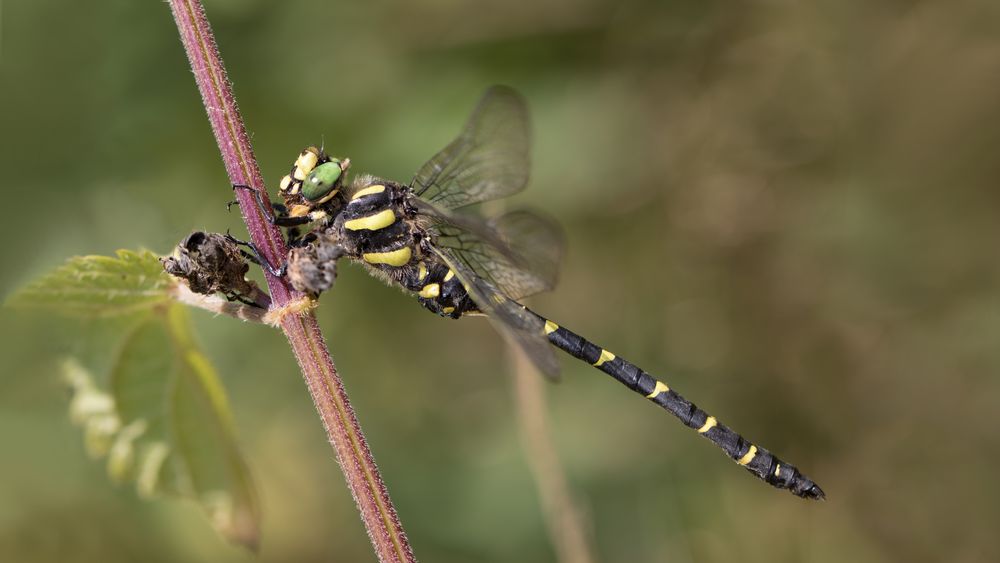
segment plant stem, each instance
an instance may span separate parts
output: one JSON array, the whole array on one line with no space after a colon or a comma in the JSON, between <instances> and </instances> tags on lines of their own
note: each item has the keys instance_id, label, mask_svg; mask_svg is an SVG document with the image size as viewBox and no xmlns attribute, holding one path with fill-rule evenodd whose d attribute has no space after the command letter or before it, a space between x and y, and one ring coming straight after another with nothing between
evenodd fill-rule
<instances>
[{"instance_id":1,"label":"plant stem","mask_svg":"<svg viewBox=\"0 0 1000 563\"><path fill-rule=\"evenodd\" d=\"M593 563L597 560L585 530L589 522L573 497L557 449L552 441L548 419L544 383L531 362L520 349L509 347L509 355L512 361L515 397L522 442L541 503L550 538L554 545L558 561L564 563Z\"/></svg>"},{"instance_id":2,"label":"plant stem","mask_svg":"<svg viewBox=\"0 0 1000 563\"><path fill-rule=\"evenodd\" d=\"M362 518L379 560L383 562L416 562L409 543L375 463L313 314L308 311L280 316L280 325L292 348ZM173 14L231 182L251 186L268 196L210 27L200 0L168 0ZM259 210L249 190L234 190L251 239L271 264L283 264L287 251L282 234ZM272 276L264 271L274 307L280 311L306 297L294 291L284 279Z\"/></svg>"}]
</instances>

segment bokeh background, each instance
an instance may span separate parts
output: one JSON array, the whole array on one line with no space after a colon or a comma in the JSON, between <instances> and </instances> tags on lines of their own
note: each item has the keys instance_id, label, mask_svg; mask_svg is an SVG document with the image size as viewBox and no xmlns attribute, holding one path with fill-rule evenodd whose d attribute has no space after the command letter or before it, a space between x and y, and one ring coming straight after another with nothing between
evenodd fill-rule
<instances>
[{"instance_id":1,"label":"bokeh background","mask_svg":"<svg viewBox=\"0 0 1000 563\"><path fill-rule=\"evenodd\" d=\"M1000 255L1000 4L983 0L943 2L839 0L754 2L631 0L340 2L208 0L207 6L265 177L274 186L302 146L320 142L364 170L403 180L457 132L482 91L492 83L509 83L525 93L534 115L535 145L531 187L516 201L548 211L565 226L570 247L558 291L530 300L538 310L643 366L744 434L801 467L827 490L827 503L808 503L760 484L683 426L586 366L566 359L562 384L544 386L553 442L578 505L595 561L994 561L1000 559L1000 434ZM162 2L38 2L0 3L0 163L4 200L0 287L3 296L72 255L144 247L165 253L192 228L244 232L238 213L227 214L228 183L167 6ZM522 440L509 359L500 340L482 320L446 321L347 265L317 314L419 559L428 562L556 560ZM85 346L77 324L0 309L0 561L253 561L253 555L216 537L194 503L142 503L130 487L115 487L83 450L81 432L70 424L55 361ZM260 561L369 561L374 557L287 345L274 330L195 312L200 337L225 380L265 508Z\"/></svg>"}]
</instances>

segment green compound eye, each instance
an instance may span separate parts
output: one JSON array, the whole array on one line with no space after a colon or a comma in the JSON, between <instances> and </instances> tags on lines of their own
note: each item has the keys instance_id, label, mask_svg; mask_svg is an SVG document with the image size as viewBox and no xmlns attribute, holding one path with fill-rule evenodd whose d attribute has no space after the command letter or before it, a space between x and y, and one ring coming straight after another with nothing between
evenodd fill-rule
<instances>
[{"instance_id":1,"label":"green compound eye","mask_svg":"<svg viewBox=\"0 0 1000 563\"><path fill-rule=\"evenodd\" d=\"M338 183L344 168L339 160L334 159L317 167L311 171L302 183L301 192L302 196L310 202L317 203L321 203L336 194Z\"/></svg>"}]
</instances>

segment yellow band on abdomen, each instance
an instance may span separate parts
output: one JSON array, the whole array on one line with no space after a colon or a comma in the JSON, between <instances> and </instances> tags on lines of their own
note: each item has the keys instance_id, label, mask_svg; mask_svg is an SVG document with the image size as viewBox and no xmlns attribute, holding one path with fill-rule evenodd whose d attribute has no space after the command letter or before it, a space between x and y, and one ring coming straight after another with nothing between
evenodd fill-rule
<instances>
[{"instance_id":1,"label":"yellow band on abdomen","mask_svg":"<svg viewBox=\"0 0 1000 563\"><path fill-rule=\"evenodd\" d=\"M657 380L654 389L645 397L649 399L654 399L661 393L669 391L669 387L661 381Z\"/></svg>"},{"instance_id":2,"label":"yellow band on abdomen","mask_svg":"<svg viewBox=\"0 0 1000 563\"><path fill-rule=\"evenodd\" d=\"M757 449L755 445L751 445L747 453L741 458L737 462L740 466L745 466L753 460L756 455Z\"/></svg>"},{"instance_id":3,"label":"yellow band on abdomen","mask_svg":"<svg viewBox=\"0 0 1000 563\"><path fill-rule=\"evenodd\" d=\"M607 362L614 360L616 356L612 353L606 350L602 349L601 353L597 361L592 364L597 368Z\"/></svg>"},{"instance_id":4,"label":"yellow band on abdomen","mask_svg":"<svg viewBox=\"0 0 1000 563\"><path fill-rule=\"evenodd\" d=\"M697 432L703 434L709 431L713 427L717 425L717 422L715 418L709 415L701 428L699 428Z\"/></svg>"},{"instance_id":5,"label":"yellow band on abdomen","mask_svg":"<svg viewBox=\"0 0 1000 563\"><path fill-rule=\"evenodd\" d=\"M440 285L436 283L432 283L424 286L419 292L418 295L423 298L428 299L437 298L440 294Z\"/></svg>"}]
</instances>

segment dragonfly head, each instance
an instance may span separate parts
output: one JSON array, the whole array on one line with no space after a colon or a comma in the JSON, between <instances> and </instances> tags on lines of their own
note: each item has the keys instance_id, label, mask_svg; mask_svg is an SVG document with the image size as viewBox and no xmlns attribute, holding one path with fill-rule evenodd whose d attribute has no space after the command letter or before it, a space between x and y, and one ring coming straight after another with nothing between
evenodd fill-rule
<instances>
[{"instance_id":1,"label":"dragonfly head","mask_svg":"<svg viewBox=\"0 0 1000 563\"><path fill-rule=\"evenodd\" d=\"M311 204L316 205L324 203L337 194L341 185L344 174L350 164L350 159L339 160L331 159L312 169L305 177L301 186L301 196Z\"/></svg>"}]
</instances>

